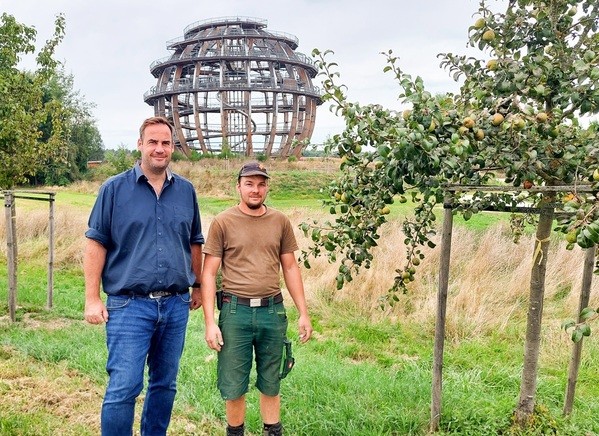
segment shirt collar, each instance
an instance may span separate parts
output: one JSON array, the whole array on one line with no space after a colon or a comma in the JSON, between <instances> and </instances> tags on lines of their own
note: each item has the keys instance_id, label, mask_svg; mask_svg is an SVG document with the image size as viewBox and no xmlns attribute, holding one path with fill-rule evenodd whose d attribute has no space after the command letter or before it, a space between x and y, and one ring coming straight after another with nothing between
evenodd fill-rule
<instances>
[{"instance_id":1,"label":"shirt collar","mask_svg":"<svg viewBox=\"0 0 599 436\"><path fill-rule=\"evenodd\" d=\"M138 160L135 166L134 167L135 179L138 183L141 177L145 177L141 168L141 161ZM166 181L170 183L172 183L174 179L173 174L170 168L171 167L167 167L166 172Z\"/></svg>"}]
</instances>

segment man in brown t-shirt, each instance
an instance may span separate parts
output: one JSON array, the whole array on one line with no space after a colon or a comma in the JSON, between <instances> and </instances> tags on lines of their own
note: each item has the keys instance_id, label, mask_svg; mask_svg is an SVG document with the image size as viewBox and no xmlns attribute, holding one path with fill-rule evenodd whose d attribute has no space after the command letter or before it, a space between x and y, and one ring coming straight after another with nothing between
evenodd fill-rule
<instances>
[{"instance_id":1,"label":"man in brown t-shirt","mask_svg":"<svg viewBox=\"0 0 599 436\"><path fill-rule=\"evenodd\" d=\"M311 337L312 327L308 313L301 274L294 253L298 248L289 219L282 213L267 207L264 203L268 192L269 174L261 163L253 161L244 164L239 173L237 187L240 197L239 204L220 213L212 222L203 251L205 256L201 284L206 329L205 338L210 348L218 351L218 387L226 405L227 435L244 435L245 395L248 389L253 353L256 354L257 387L260 392L260 407L265 436L282 435L279 392L284 349L289 343L286 336L287 319L280 289L280 274L281 270L288 291L299 313L298 325L300 341L305 342ZM217 325L214 312L217 273L220 267L222 282L222 305Z\"/></svg>"}]
</instances>

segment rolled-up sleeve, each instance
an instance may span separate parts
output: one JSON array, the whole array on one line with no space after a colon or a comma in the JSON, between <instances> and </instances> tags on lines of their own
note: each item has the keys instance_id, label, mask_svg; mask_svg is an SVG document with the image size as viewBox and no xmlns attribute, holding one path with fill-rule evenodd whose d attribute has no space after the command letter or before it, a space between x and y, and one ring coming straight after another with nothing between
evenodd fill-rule
<instances>
[{"instance_id":1,"label":"rolled-up sleeve","mask_svg":"<svg viewBox=\"0 0 599 436\"><path fill-rule=\"evenodd\" d=\"M88 229L85 233L86 237L97 241L105 247L111 247L111 229L114 204L113 197L114 192L112 184L106 183L99 189L98 197L90 214L88 222Z\"/></svg>"}]
</instances>

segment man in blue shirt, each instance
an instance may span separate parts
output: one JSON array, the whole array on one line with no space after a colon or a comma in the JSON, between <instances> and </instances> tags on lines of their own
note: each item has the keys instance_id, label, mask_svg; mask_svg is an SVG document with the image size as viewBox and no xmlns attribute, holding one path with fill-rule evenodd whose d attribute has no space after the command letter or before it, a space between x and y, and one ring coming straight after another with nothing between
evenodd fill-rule
<instances>
[{"instance_id":1,"label":"man in blue shirt","mask_svg":"<svg viewBox=\"0 0 599 436\"><path fill-rule=\"evenodd\" d=\"M137 145L142 160L131 169L108 179L102 186L90 216L83 264L85 279L85 320L92 324L106 323L106 337L108 352L106 368L109 378L101 413L102 436L132 435L136 397L142 392L145 364L147 360L149 380L141 418L141 435L165 435L169 424L176 391L176 379L184 343L189 311L201 307L200 281L203 237L196 194L192 183L169 170L169 165L174 148L172 126L164 117L154 117L144 120ZM107 295L105 305L100 295L100 286Z\"/></svg>"}]
</instances>

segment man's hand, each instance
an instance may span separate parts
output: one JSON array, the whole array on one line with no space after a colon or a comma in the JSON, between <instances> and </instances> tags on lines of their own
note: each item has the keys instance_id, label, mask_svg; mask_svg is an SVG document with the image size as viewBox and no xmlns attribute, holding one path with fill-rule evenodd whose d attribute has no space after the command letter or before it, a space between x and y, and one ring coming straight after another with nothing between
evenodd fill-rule
<instances>
[{"instance_id":1,"label":"man's hand","mask_svg":"<svg viewBox=\"0 0 599 436\"><path fill-rule=\"evenodd\" d=\"M84 313L84 317L87 322L91 324L101 324L108 321L108 312L104 304L101 299L96 299L98 300L88 301L86 300Z\"/></svg>"},{"instance_id":2,"label":"man's hand","mask_svg":"<svg viewBox=\"0 0 599 436\"><path fill-rule=\"evenodd\" d=\"M305 343L309 340L311 336L313 331L312 327L311 322L308 316L304 316L299 318L298 322L299 332L299 338L301 343Z\"/></svg>"},{"instance_id":3,"label":"man's hand","mask_svg":"<svg viewBox=\"0 0 599 436\"><path fill-rule=\"evenodd\" d=\"M216 324L212 324L206 327L205 339L208 346L212 349L217 351L217 352L221 350L221 348L224 344L221 330Z\"/></svg>"},{"instance_id":4,"label":"man's hand","mask_svg":"<svg viewBox=\"0 0 599 436\"><path fill-rule=\"evenodd\" d=\"M201 292L200 288L193 288L191 296L190 309L191 310L195 310L201 307L202 305L202 299Z\"/></svg>"}]
</instances>

